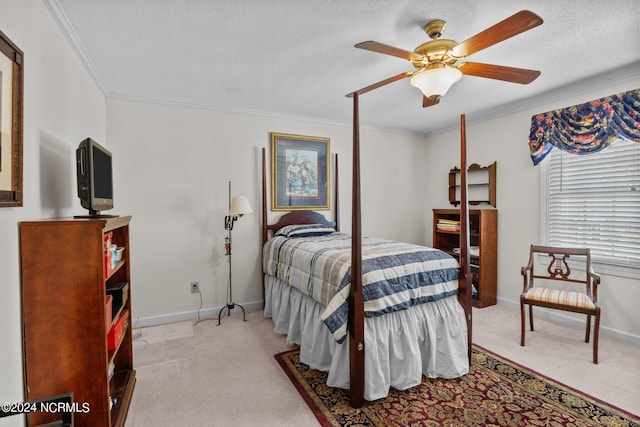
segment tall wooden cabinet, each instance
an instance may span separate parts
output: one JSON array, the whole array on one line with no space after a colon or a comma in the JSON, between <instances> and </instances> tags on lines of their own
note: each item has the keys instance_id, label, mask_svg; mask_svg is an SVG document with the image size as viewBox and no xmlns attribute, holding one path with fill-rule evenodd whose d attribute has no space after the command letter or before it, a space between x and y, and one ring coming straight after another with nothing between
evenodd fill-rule
<instances>
[{"instance_id":1,"label":"tall wooden cabinet","mask_svg":"<svg viewBox=\"0 0 640 427\"><path fill-rule=\"evenodd\" d=\"M135 371L133 367L130 298L129 216L110 218L49 220L20 223L23 322L25 369L25 394L30 401L71 392L77 406L74 414L76 426L124 426L135 383ZM111 243L123 248L122 259L112 268L105 263L104 236L111 237ZM46 413L33 413L29 415L29 425L48 423L55 418ZM108 332L115 327L123 332L115 340L115 349L109 349ZM116 292L111 298L107 298L107 288Z\"/></svg>"},{"instance_id":2,"label":"tall wooden cabinet","mask_svg":"<svg viewBox=\"0 0 640 427\"><path fill-rule=\"evenodd\" d=\"M478 308L496 304L497 282L497 209L470 209L469 214L469 226L470 234L472 283L475 290L473 294L473 305ZM456 209L433 209L433 247L440 249L456 257L459 257L460 239L460 211Z\"/></svg>"}]
</instances>

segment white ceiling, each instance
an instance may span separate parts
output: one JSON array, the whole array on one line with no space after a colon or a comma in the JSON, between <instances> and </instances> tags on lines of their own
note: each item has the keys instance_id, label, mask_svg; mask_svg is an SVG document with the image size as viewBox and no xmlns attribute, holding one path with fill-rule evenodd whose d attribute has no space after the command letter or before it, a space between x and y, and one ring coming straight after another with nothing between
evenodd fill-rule
<instances>
[{"instance_id":1,"label":"white ceiling","mask_svg":"<svg viewBox=\"0 0 640 427\"><path fill-rule=\"evenodd\" d=\"M406 60L354 48L353 44L371 39L410 51L428 39L422 28L429 20L444 19L448 24L442 37L461 42L522 9L529 9L543 18L544 24L468 57L470 61L541 70L542 76L527 86L465 75L435 107L422 108L422 94L405 79L360 96L360 117L362 126L427 134L457 126L461 112L466 114L468 123L549 100L596 85L640 75L640 2L636 0L595 1L547 0L341 0L43 0L108 97L158 102L219 110L302 118L326 122L351 124L353 103L345 94L414 67Z\"/></svg>"}]
</instances>

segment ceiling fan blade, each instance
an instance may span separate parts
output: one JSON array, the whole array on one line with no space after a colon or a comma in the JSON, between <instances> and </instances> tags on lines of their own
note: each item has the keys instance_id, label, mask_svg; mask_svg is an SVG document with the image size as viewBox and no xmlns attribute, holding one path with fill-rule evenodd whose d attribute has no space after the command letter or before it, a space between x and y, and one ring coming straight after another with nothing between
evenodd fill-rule
<instances>
[{"instance_id":1,"label":"ceiling fan blade","mask_svg":"<svg viewBox=\"0 0 640 427\"><path fill-rule=\"evenodd\" d=\"M423 102L422 106L425 108L428 107L433 106L439 103L440 98L438 98L434 100L423 95Z\"/></svg>"},{"instance_id":2,"label":"ceiling fan blade","mask_svg":"<svg viewBox=\"0 0 640 427\"><path fill-rule=\"evenodd\" d=\"M413 75L415 72L411 71L409 72L405 72L391 77L376 83L352 92L345 95L347 97L353 97L356 92L359 96L370 91L391 83Z\"/></svg>"},{"instance_id":3,"label":"ceiling fan blade","mask_svg":"<svg viewBox=\"0 0 640 427\"><path fill-rule=\"evenodd\" d=\"M459 65L458 68L464 75L468 75L493 79L522 84L528 84L535 80L541 73L540 71L502 66L490 64L471 62L466 62Z\"/></svg>"},{"instance_id":4,"label":"ceiling fan blade","mask_svg":"<svg viewBox=\"0 0 640 427\"><path fill-rule=\"evenodd\" d=\"M423 56L414 52L401 49L396 47L373 41L366 41L354 45L354 47L393 56L411 61L421 61L423 58Z\"/></svg>"},{"instance_id":5,"label":"ceiling fan blade","mask_svg":"<svg viewBox=\"0 0 640 427\"><path fill-rule=\"evenodd\" d=\"M505 40L542 24L543 20L536 14L527 10L522 10L504 20L460 43L452 49L451 56L458 58L462 58Z\"/></svg>"}]
</instances>

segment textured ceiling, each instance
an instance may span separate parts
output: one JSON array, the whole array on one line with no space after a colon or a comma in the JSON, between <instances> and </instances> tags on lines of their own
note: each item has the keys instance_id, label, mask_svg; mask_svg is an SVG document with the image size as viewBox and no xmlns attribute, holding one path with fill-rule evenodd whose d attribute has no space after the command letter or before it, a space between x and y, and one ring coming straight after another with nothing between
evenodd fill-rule
<instances>
[{"instance_id":1,"label":"textured ceiling","mask_svg":"<svg viewBox=\"0 0 640 427\"><path fill-rule=\"evenodd\" d=\"M421 93L405 79L360 96L361 125L374 128L429 133L457 126L460 113L465 113L469 122L511 111L600 84L640 75L640 2L636 0L597 1L545 0L436 0L268 0L43 0L108 97L150 101L221 110L303 118L326 122L350 124L352 117L352 102L345 94L399 73L414 69L408 61L352 47L360 41L373 40L409 50L428 40L423 28L427 21L443 18L448 24L442 37L460 42L524 8L542 16L544 24L468 57L471 61L541 70L542 76L527 86L465 75L435 107L422 108Z\"/></svg>"}]
</instances>

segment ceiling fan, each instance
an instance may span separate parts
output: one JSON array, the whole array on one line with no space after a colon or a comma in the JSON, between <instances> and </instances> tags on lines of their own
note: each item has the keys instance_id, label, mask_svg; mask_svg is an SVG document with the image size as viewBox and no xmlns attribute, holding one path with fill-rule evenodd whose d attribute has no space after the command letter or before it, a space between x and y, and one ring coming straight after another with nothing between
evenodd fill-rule
<instances>
[{"instance_id":1,"label":"ceiling fan","mask_svg":"<svg viewBox=\"0 0 640 427\"><path fill-rule=\"evenodd\" d=\"M356 92L359 95L399 80L411 77L411 84L423 92L423 107L436 105L449 88L464 75L468 75L528 85L540 75L540 71L474 62L466 62L456 65L459 60L488 47L543 24L543 20L533 12L522 10L498 23L460 43L447 39L440 39L446 25L445 20L433 20L426 24L425 31L432 40L422 44L410 51L373 41L367 41L354 45L358 48L406 59L412 63L416 70L404 72L345 95L352 98Z\"/></svg>"}]
</instances>

